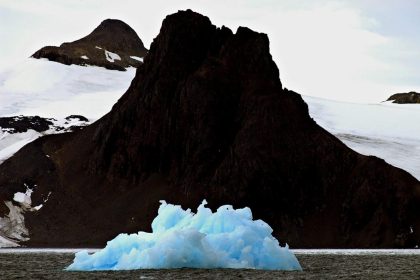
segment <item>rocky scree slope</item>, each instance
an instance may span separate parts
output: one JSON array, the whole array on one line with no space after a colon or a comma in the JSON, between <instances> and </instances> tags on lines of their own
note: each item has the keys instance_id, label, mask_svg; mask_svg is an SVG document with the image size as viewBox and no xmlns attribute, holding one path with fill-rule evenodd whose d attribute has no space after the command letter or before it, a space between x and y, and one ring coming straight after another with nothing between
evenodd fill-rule
<instances>
[{"instance_id":1,"label":"rocky scree slope","mask_svg":"<svg viewBox=\"0 0 420 280\"><path fill-rule=\"evenodd\" d=\"M262 219L271 225L277 238L295 248L350 248L413 247L420 242L420 183L408 173L392 166L377 158L360 155L347 147L335 137L316 124L309 116L307 106L299 94L282 88L278 70L269 52L269 41L266 35L240 26L235 34L226 27L216 28L207 17L188 10L165 17L160 31L128 90L108 114L95 123L78 132L43 137L28 145L0 166L0 201L10 200L14 192L23 191L24 185L35 185L32 197L33 205L40 204L51 191L49 199L39 211L27 213L25 217L30 236L27 246L85 247L102 245L119 233L150 230L150 223L157 213L160 200L196 208L205 197L213 209L226 203L238 207L250 206L256 219ZM7 209L0 209L0 215L5 215Z\"/></svg>"},{"instance_id":2,"label":"rocky scree slope","mask_svg":"<svg viewBox=\"0 0 420 280\"><path fill-rule=\"evenodd\" d=\"M93 65L107 68L108 69L125 71L126 67L138 67L142 62L142 58L147 54L147 50L144 46L141 40L133 29L125 23L119 20L111 19L107 19L102 22L92 33L81 39L68 43L62 43L59 47L51 46L44 47L33 54L32 57L37 58L45 58L49 60L59 62L68 65L74 64L79 65Z\"/></svg>"}]
</instances>

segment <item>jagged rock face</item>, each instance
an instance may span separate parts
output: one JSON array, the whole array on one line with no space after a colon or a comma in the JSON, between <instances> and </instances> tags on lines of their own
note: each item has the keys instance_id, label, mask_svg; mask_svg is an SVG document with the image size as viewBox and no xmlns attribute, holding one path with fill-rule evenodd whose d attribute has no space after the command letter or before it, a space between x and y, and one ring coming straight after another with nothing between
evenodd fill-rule
<instances>
[{"instance_id":1,"label":"jagged rock face","mask_svg":"<svg viewBox=\"0 0 420 280\"><path fill-rule=\"evenodd\" d=\"M125 68L130 66L137 67L142 63L138 58L142 58L146 55L147 51L141 40L133 29L125 23L119 20L107 19L102 22L91 34L83 38L73 42L60 44L60 47L48 46L41 49L33 54L33 58L45 58L68 65L74 64L79 65L93 65L107 68L108 69L125 71Z\"/></svg>"},{"instance_id":2,"label":"jagged rock face","mask_svg":"<svg viewBox=\"0 0 420 280\"><path fill-rule=\"evenodd\" d=\"M388 101L392 101L393 103L404 104L416 103L420 103L420 93L415 92L411 91L412 92L404 93L399 93L391 95L387 100Z\"/></svg>"},{"instance_id":3,"label":"jagged rock face","mask_svg":"<svg viewBox=\"0 0 420 280\"><path fill-rule=\"evenodd\" d=\"M315 123L309 116L307 106L298 94L282 88L278 70L269 53L268 36L240 27L235 34L225 27L219 29L212 25L208 18L188 10L171 15L164 20L161 30L127 92L104 118L79 132L41 138L23 149L0 167L0 199L6 200L26 182L38 185L31 198L36 206L48 192L52 192L48 202L37 213L28 213L26 217L31 239L27 244L31 246L100 246L120 232L136 232L140 230L150 230L150 223L157 212L158 201L162 199L188 207L196 207L205 197L212 208L227 203L235 207L250 206L256 218L262 218L273 227L275 236L294 247L410 247L420 241L419 230L412 233L410 228L420 229L420 183L406 172L387 164L382 160L357 154Z\"/></svg>"}]
</instances>

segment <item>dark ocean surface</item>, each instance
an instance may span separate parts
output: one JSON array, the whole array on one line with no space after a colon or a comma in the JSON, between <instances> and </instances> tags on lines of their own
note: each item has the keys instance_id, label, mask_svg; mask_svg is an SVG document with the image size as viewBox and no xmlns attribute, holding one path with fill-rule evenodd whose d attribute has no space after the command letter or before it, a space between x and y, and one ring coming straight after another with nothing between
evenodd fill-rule
<instances>
[{"instance_id":1,"label":"dark ocean surface","mask_svg":"<svg viewBox=\"0 0 420 280\"><path fill-rule=\"evenodd\" d=\"M61 280L70 279L420 279L420 250L407 250L403 251L393 250L382 251L336 250L295 250L295 253L303 268L302 272L267 271L236 269L185 269L151 270L113 271L85 272L71 272L63 270L72 262L74 255L74 250L26 250L18 249L8 250L0 249L0 279L57 279Z\"/></svg>"}]
</instances>

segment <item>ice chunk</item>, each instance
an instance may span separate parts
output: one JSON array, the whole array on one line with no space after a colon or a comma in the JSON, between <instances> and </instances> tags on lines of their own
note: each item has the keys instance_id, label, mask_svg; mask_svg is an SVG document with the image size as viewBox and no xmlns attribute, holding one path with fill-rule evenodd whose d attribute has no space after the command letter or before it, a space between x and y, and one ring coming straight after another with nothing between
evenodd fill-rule
<instances>
[{"instance_id":1,"label":"ice chunk","mask_svg":"<svg viewBox=\"0 0 420 280\"><path fill-rule=\"evenodd\" d=\"M74 261L66 270L116 270L178 268L186 267L193 268L241 268L283 270L301 270L301 266L293 253L289 250L288 246L281 247L278 242L272 235L272 228L266 223L261 220L253 220L250 208L234 209L229 205L221 206L214 214L210 209L205 207L206 200L199 206L196 214L177 205L168 204L162 200L157 216L152 223L152 233L142 232L135 234L121 234L107 243L105 248L93 254L83 251L76 253Z\"/></svg>"}]
</instances>

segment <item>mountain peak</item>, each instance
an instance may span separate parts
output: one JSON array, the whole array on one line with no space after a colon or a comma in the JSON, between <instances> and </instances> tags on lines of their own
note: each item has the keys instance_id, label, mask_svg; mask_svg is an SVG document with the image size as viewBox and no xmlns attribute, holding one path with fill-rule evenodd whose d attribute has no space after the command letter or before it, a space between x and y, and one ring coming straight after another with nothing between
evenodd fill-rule
<instances>
[{"instance_id":1,"label":"mountain peak","mask_svg":"<svg viewBox=\"0 0 420 280\"><path fill-rule=\"evenodd\" d=\"M33 58L43 58L69 65L71 64L82 65L94 65L116 70L125 70L125 68L130 66L137 67L142 63L142 58L146 55L147 51L141 40L133 29L121 20L113 19L106 19L88 35L80 39L73 42L63 43L58 47L48 46L41 49L33 54Z\"/></svg>"},{"instance_id":2,"label":"mountain peak","mask_svg":"<svg viewBox=\"0 0 420 280\"><path fill-rule=\"evenodd\" d=\"M106 116L79 132L44 137L26 146L0 166L0 197L7 201L29 181L35 186L32 198L35 206L43 202L43 194L54 193L38 213L25 216L31 236L30 245L67 247L101 245L116 234L148 229L162 199L191 208L206 198L212 208L227 204L237 207L251 207L256 219L262 219L270 224L276 237L296 247L326 248L409 247L420 242L419 232L409 233L410 226L419 227L420 183L408 173L388 164L383 160L358 154L318 125L308 114L308 107L299 94L282 88L277 67L270 54L268 36L242 27L235 33L226 28L216 28L207 17L187 10L166 17L159 33L152 44L143 66L139 68L128 90Z\"/></svg>"}]
</instances>

